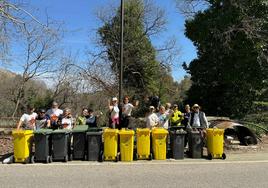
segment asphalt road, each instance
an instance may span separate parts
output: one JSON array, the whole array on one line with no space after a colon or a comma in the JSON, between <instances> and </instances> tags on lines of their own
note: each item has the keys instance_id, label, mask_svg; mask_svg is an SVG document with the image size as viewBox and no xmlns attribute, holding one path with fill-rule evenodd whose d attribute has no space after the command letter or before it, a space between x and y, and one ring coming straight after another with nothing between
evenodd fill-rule
<instances>
[{"instance_id":1,"label":"asphalt road","mask_svg":"<svg viewBox=\"0 0 268 188\"><path fill-rule=\"evenodd\" d=\"M39 187L37 188L47 187L122 187L126 188L131 187L187 187L191 188L198 187L248 187L253 188L262 187L260 188L268 187L268 161L225 161L225 162L214 160L216 161L196 162L160 162L154 161L150 162L120 163L100 163L78 162L64 163L40 164L24 165L20 164L4 165L0 165L0 187Z\"/></svg>"}]
</instances>

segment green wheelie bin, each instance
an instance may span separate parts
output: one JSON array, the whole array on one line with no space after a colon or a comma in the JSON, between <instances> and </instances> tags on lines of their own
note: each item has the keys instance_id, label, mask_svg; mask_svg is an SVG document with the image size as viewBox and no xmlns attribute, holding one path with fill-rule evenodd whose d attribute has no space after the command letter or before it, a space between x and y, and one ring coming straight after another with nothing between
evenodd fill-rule
<instances>
[{"instance_id":1,"label":"green wheelie bin","mask_svg":"<svg viewBox=\"0 0 268 188\"><path fill-rule=\"evenodd\" d=\"M88 129L88 125L77 125L72 131L73 143L72 147L73 151L72 153L73 155L73 159L80 160L85 160L86 158L86 143L87 145L86 138L86 133Z\"/></svg>"},{"instance_id":2,"label":"green wheelie bin","mask_svg":"<svg viewBox=\"0 0 268 188\"><path fill-rule=\"evenodd\" d=\"M54 131L51 129L42 129L34 131L34 135L35 151L34 155L32 157L31 161L32 163L37 162L43 162L50 163L52 162L51 149L51 133Z\"/></svg>"},{"instance_id":3,"label":"green wheelie bin","mask_svg":"<svg viewBox=\"0 0 268 188\"><path fill-rule=\"evenodd\" d=\"M52 157L53 161L65 161L63 162L71 161L72 159L72 155L70 151L71 132L71 130L65 129L57 129L59 130L55 130L51 133L52 137Z\"/></svg>"}]
</instances>

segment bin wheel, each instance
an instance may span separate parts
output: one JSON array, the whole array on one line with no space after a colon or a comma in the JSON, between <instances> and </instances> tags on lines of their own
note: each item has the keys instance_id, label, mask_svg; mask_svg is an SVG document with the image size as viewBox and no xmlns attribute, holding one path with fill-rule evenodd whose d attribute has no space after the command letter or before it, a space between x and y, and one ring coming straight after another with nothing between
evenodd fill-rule
<instances>
[{"instance_id":1,"label":"bin wheel","mask_svg":"<svg viewBox=\"0 0 268 188\"><path fill-rule=\"evenodd\" d=\"M137 152L135 155L134 153L134 160L139 160L139 156Z\"/></svg>"},{"instance_id":2,"label":"bin wheel","mask_svg":"<svg viewBox=\"0 0 268 188\"><path fill-rule=\"evenodd\" d=\"M226 158L226 154L224 152L222 155L222 160L225 160Z\"/></svg>"},{"instance_id":3,"label":"bin wheel","mask_svg":"<svg viewBox=\"0 0 268 188\"><path fill-rule=\"evenodd\" d=\"M31 157L26 158L23 163L23 164L27 164L31 162Z\"/></svg>"},{"instance_id":4,"label":"bin wheel","mask_svg":"<svg viewBox=\"0 0 268 188\"><path fill-rule=\"evenodd\" d=\"M67 154L64 158L64 162L68 162L68 156Z\"/></svg>"},{"instance_id":5,"label":"bin wheel","mask_svg":"<svg viewBox=\"0 0 268 188\"><path fill-rule=\"evenodd\" d=\"M98 162L103 162L104 160L104 156L102 151L99 156L99 158Z\"/></svg>"},{"instance_id":6,"label":"bin wheel","mask_svg":"<svg viewBox=\"0 0 268 188\"><path fill-rule=\"evenodd\" d=\"M49 163L52 163L53 161L52 156L49 156Z\"/></svg>"},{"instance_id":7,"label":"bin wheel","mask_svg":"<svg viewBox=\"0 0 268 188\"><path fill-rule=\"evenodd\" d=\"M71 153L69 156L69 161L72 161L73 159L73 155Z\"/></svg>"},{"instance_id":8,"label":"bin wheel","mask_svg":"<svg viewBox=\"0 0 268 188\"><path fill-rule=\"evenodd\" d=\"M118 153L115 159L115 162L118 162L120 159L120 154Z\"/></svg>"},{"instance_id":9,"label":"bin wheel","mask_svg":"<svg viewBox=\"0 0 268 188\"><path fill-rule=\"evenodd\" d=\"M46 161L44 162L49 163L50 161L50 156L47 156L46 159Z\"/></svg>"},{"instance_id":10,"label":"bin wheel","mask_svg":"<svg viewBox=\"0 0 268 188\"><path fill-rule=\"evenodd\" d=\"M153 158L152 152L151 154L150 152L149 159L147 159L151 161Z\"/></svg>"},{"instance_id":11,"label":"bin wheel","mask_svg":"<svg viewBox=\"0 0 268 188\"><path fill-rule=\"evenodd\" d=\"M33 156L32 155L30 160L32 161L30 161L33 165L35 162L35 157Z\"/></svg>"},{"instance_id":12,"label":"bin wheel","mask_svg":"<svg viewBox=\"0 0 268 188\"><path fill-rule=\"evenodd\" d=\"M208 155L208 159L211 160L212 160L212 154L209 153Z\"/></svg>"}]
</instances>

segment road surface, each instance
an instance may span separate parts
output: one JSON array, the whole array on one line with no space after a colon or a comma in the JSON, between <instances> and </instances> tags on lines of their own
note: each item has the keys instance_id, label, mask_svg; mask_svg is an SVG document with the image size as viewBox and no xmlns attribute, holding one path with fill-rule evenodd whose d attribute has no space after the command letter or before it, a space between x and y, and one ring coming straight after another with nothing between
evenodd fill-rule
<instances>
[{"instance_id":1,"label":"road surface","mask_svg":"<svg viewBox=\"0 0 268 188\"><path fill-rule=\"evenodd\" d=\"M63 163L41 164L24 165L20 164L0 165L0 187L36 187L40 188L45 187L99 187L121 187L125 188L134 187L187 187L191 188L198 187L241 187L245 188L248 187L253 188L262 187L260 188L268 187L268 160L256 161L224 161L220 160L206 161L189 161L183 162L169 161L139 161L132 163L125 163L121 162L115 163L106 162L102 163L92 162L79 162Z\"/></svg>"}]
</instances>

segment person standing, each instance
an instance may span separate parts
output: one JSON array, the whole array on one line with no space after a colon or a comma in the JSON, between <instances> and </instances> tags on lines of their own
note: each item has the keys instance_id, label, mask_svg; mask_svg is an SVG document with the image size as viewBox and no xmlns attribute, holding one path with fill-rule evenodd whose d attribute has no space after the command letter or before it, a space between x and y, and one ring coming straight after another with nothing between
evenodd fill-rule
<instances>
[{"instance_id":1,"label":"person standing","mask_svg":"<svg viewBox=\"0 0 268 188\"><path fill-rule=\"evenodd\" d=\"M178 106L179 105L175 104L173 106L173 111L174 111L170 119L171 127L181 126L181 122L183 118L181 111L178 110Z\"/></svg>"},{"instance_id":2,"label":"person standing","mask_svg":"<svg viewBox=\"0 0 268 188\"><path fill-rule=\"evenodd\" d=\"M57 124L59 116L63 114L63 110L59 109L59 107L58 103L54 101L52 104L52 108L47 111L46 113L50 118L51 123L51 127L54 129L57 129L58 128L58 124Z\"/></svg>"},{"instance_id":3,"label":"person standing","mask_svg":"<svg viewBox=\"0 0 268 188\"><path fill-rule=\"evenodd\" d=\"M82 114L81 115L77 117L76 124L77 125L86 125L86 120L89 115L88 109L87 108L83 108L82 110Z\"/></svg>"},{"instance_id":4,"label":"person standing","mask_svg":"<svg viewBox=\"0 0 268 188\"><path fill-rule=\"evenodd\" d=\"M124 128L128 128L129 122L131 115L133 109L137 106L138 106L138 103L140 102L136 101L134 102L136 103L132 104L129 101L129 97L127 96L125 96L123 100L124 105L123 103L122 114L122 123L121 127Z\"/></svg>"},{"instance_id":5,"label":"person standing","mask_svg":"<svg viewBox=\"0 0 268 188\"><path fill-rule=\"evenodd\" d=\"M36 119L36 128L37 130L43 128L49 128L50 126L50 119L48 115L46 115L46 113L45 109L41 109L38 111L38 115Z\"/></svg>"},{"instance_id":6,"label":"person standing","mask_svg":"<svg viewBox=\"0 0 268 188\"><path fill-rule=\"evenodd\" d=\"M183 118L182 122L181 122L184 127L186 127L188 124L190 116L191 110L190 109L190 105L188 104L186 105L185 106L185 110L183 114Z\"/></svg>"},{"instance_id":7,"label":"person standing","mask_svg":"<svg viewBox=\"0 0 268 188\"><path fill-rule=\"evenodd\" d=\"M71 109L67 108L65 108L62 115L60 115L59 119L59 123L62 129L66 129L71 130L73 127L74 122L71 114Z\"/></svg>"},{"instance_id":8,"label":"person standing","mask_svg":"<svg viewBox=\"0 0 268 188\"><path fill-rule=\"evenodd\" d=\"M34 112L35 110L36 109L32 106L28 105L27 108L27 113L24 113L21 117L19 121L17 126L17 130L18 130L22 127L26 129L35 130L36 128L36 119L38 115Z\"/></svg>"},{"instance_id":9,"label":"person standing","mask_svg":"<svg viewBox=\"0 0 268 188\"><path fill-rule=\"evenodd\" d=\"M110 127L115 129L116 128L120 128L119 125L119 113L120 111L118 105L118 101L116 97L113 97L111 103L109 100L109 125Z\"/></svg>"},{"instance_id":10,"label":"person standing","mask_svg":"<svg viewBox=\"0 0 268 188\"><path fill-rule=\"evenodd\" d=\"M94 113L93 109L88 109L88 115L86 119L86 125L90 126L89 127L89 128L93 128L97 127L97 117L99 116L95 116Z\"/></svg>"},{"instance_id":11,"label":"person standing","mask_svg":"<svg viewBox=\"0 0 268 188\"><path fill-rule=\"evenodd\" d=\"M194 104L192 108L193 110L194 111L190 113L190 115L188 124L190 127L191 128L200 128L204 129L208 127L208 122L206 116L204 112L200 111L200 106L198 104Z\"/></svg>"},{"instance_id":12,"label":"person standing","mask_svg":"<svg viewBox=\"0 0 268 188\"><path fill-rule=\"evenodd\" d=\"M146 127L151 129L155 127L159 126L159 119L156 113L155 114L155 110L154 106L150 106L149 109L149 113L146 118Z\"/></svg>"},{"instance_id":13,"label":"person standing","mask_svg":"<svg viewBox=\"0 0 268 188\"><path fill-rule=\"evenodd\" d=\"M160 127L162 127L166 129L170 128L169 127L169 115L167 114L164 106L160 106L159 109L159 113L158 111L157 115L159 119L159 123Z\"/></svg>"}]
</instances>

